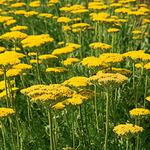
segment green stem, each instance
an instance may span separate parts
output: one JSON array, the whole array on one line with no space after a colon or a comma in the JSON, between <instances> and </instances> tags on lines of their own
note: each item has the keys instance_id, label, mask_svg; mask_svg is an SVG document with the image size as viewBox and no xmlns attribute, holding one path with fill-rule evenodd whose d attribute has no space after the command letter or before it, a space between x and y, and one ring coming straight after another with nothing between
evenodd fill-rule
<instances>
[{"instance_id":1,"label":"green stem","mask_svg":"<svg viewBox=\"0 0 150 150\"><path fill-rule=\"evenodd\" d=\"M98 117L97 104L97 98L96 93L97 95L97 89L95 84L94 86L94 90L95 94L94 99L94 105L95 111L96 125L97 133L99 133L99 126Z\"/></svg>"},{"instance_id":2,"label":"green stem","mask_svg":"<svg viewBox=\"0 0 150 150\"><path fill-rule=\"evenodd\" d=\"M4 150L7 150L5 137L5 133L3 123L1 121L1 128L3 141L3 146Z\"/></svg>"},{"instance_id":3,"label":"green stem","mask_svg":"<svg viewBox=\"0 0 150 150\"><path fill-rule=\"evenodd\" d=\"M7 83L7 79L6 72L6 68L5 67L3 68L4 76L5 87L6 95L6 104L8 108L9 106L9 97Z\"/></svg>"},{"instance_id":4,"label":"green stem","mask_svg":"<svg viewBox=\"0 0 150 150\"><path fill-rule=\"evenodd\" d=\"M50 140L49 138L50 142L50 150L54 150L53 139L53 135L52 122L52 114L51 110L52 109L48 110L48 115L49 129L49 136Z\"/></svg>"},{"instance_id":5,"label":"green stem","mask_svg":"<svg viewBox=\"0 0 150 150\"><path fill-rule=\"evenodd\" d=\"M127 137L126 144L126 150L129 150L129 139Z\"/></svg>"},{"instance_id":6,"label":"green stem","mask_svg":"<svg viewBox=\"0 0 150 150\"><path fill-rule=\"evenodd\" d=\"M146 98L147 94L147 90L148 80L148 76L146 74L145 81L145 85L144 90L145 88L144 93L144 99ZM144 101L144 109L145 107L145 100Z\"/></svg>"},{"instance_id":7,"label":"green stem","mask_svg":"<svg viewBox=\"0 0 150 150\"><path fill-rule=\"evenodd\" d=\"M13 150L17 150L16 149L14 141L13 133L12 122L11 118L9 116L8 121L9 119L10 128L11 136L13 148Z\"/></svg>"},{"instance_id":8,"label":"green stem","mask_svg":"<svg viewBox=\"0 0 150 150\"><path fill-rule=\"evenodd\" d=\"M75 133L75 129L74 120L75 122L74 117L74 111L72 111L72 122L71 120L72 124L72 144L74 149L75 147L75 136L74 131Z\"/></svg>"},{"instance_id":9,"label":"green stem","mask_svg":"<svg viewBox=\"0 0 150 150\"><path fill-rule=\"evenodd\" d=\"M105 139L104 150L108 150L108 137L109 123L109 89L107 89L106 94L106 117L105 130Z\"/></svg>"},{"instance_id":10,"label":"green stem","mask_svg":"<svg viewBox=\"0 0 150 150\"><path fill-rule=\"evenodd\" d=\"M37 49L36 54L36 63L37 75L38 82L41 83L40 72L39 64L39 60L38 56L39 58L39 53Z\"/></svg>"}]
</instances>

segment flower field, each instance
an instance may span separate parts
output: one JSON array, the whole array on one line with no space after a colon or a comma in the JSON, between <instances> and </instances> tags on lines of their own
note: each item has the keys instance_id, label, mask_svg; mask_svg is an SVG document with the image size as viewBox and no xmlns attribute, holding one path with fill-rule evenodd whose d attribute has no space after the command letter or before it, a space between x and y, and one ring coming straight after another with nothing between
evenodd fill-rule
<instances>
[{"instance_id":1,"label":"flower field","mask_svg":"<svg viewBox=\"0 0 150 150\"><path fill-rule=\"evenodd\" d=\"M0 104L0 150L150 150L150 57L150 14L149 1L131 0L35 0L0 0Z\"/></svg>"}]
</instances>

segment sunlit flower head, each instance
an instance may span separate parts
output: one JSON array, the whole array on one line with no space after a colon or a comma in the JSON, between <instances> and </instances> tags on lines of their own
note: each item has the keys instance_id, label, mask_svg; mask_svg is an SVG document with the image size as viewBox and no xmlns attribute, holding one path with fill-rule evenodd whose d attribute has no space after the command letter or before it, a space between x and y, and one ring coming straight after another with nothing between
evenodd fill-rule
<instances>
[{"instance_id":1,"label":"sunlit flower head","mask_svg":"<svg viewBox=\"0 0 150 150\"><path fill-rule=\"evenodd\" d=\"M143 132L144 129L142 127L135 125L131 124L127 123L129 124L121 124L114 127L113 132L114 132L119 136L128 136L126 137L130 136L135 135L139 133Z\"/></svg>"},{"instance_id":2,"label":"sunlit flower head","mask_svg":"<svg viewBox=\"0 0 150 150\"><path fill-rule=\"evenodd\" d=\"M14 114L15 114L15 110L14 110L11 108L7 108L1 107L0 110L0 118L8 117Z\"/></svg>"}]
</instances>

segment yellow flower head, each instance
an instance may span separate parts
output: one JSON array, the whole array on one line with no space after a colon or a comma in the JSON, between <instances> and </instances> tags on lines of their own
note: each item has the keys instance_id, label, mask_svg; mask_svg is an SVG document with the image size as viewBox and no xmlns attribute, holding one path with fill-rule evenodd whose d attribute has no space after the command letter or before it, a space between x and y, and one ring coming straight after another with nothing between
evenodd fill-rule
<instances>
[{"instance_id":1,"label":"yellow flower head","mask_svg":"<svg viewBox=\"0 0 150 150\"><path fill-rule=\"evenodd\" d=\"M65 81L64 82L63 84L65 85L77 87L85 87L91 85L91 84L88 79L87 77L77 76L75 77L73 77Z\"/></svg>"},{"instance_id":2,"label":"yellow flower head","mask_svg":"<svg viewBox=\"0 0 150 150\"><path fill-rule=\"evenodd\" d=\"M39 17L49 18L48 19L53 17L53 14L45 13L41 13L40 12Z\"/></svg>"},{"instance_id":3,"label":"yellow flower head","mask_svg":"<svg viewBox=\"0 0 150 150\"><path fill-rule=\"evenodd\" d=\"M4 52L6 49L5 47L1 47L0 45L0 53Z\"/></svg>"},{"instance_id":4,"label":"yellow flower head","mask_svg":"<svg viewBox=\"0 0 150 150\"><path fill-rule=\"evenodd\" d=\"M14 77L19 75L23 72L22 71L21 69L10 69L6 72L6 76L9 77Z\"/></svg>"},{"instance_id":5,"label":"yellow flower head","mask_svg":"<svg viewBox=\"0 0 150 150\"><path fill-rule=\"evenodd\" d=\"M59 67L56 67L52 68L48 68L47 67L46 72L57 73L63 73L69 70L65 69L67 68Z\"/></svg>"},{"instance_id":6,"label":"yellow flower head","mask_svg":"<svg viewBox=\"0 0 150 150\"><path fill-rule=\"evenodd\" d=\"M16 31L27 30L29 28L26 26L21 26L17 25L19 26L15 26L10 29L12 31Z\"/></svg>"},{"instance_id":7,"label":"yellow flower head","mask_svg":"<svg viewBox=\"0 0 150 150\"><path fill-rule=\"evenodd\" d=\"M110 14L104 12L102 13L92 13L90 14L92 21L104 22L110 15Z\"/></svg>"},{"instance_id":8,"label":"yellow flower head","mask_svg":"<svg viewBox=\"0 0 150 150\"><path fill-rule=\"evenodd\" d=\"M31 2L30 1L29 6L35 8L36 7L40 7L41 3L39 0L35 1Z\"/></svg>"},{"instance_id":9,"label":"yellow flower head","mask_svg":"<svg viewBox=\"0 0 150 150\"><path fill-rule=\"evenodd\" d=\"M63 63L65 66L69 66L80 61L78 58L67 58L67 59L63 61Z\"/></svg>"},{"instance_id":10,"label":"yellow flower head","mask_svg":"<svg viewBox=\"0 0 150 150\"><path fill-rule=\"evenodd\" d=\"M68 17L59 17L57 20L58 23L67 23L71 21L72 20Z\"/></svg>"},{"instance_id":11,"label":"yellow flower head","mask_svg":"<svg viewBox=\"0 0 150 150\"><path fill-rule=\"evenodd\" d=\"M53 59L57 59L58 57L54 55L50 54L42 54L44 55L40 55L39 58L41 60L46 60Z\"/></svg>"},{"instance_id":12,"label":"yellow flower head","mask_svg":"<svg viewBox=\"0 0 150 150\"><path fill-rule=\"evenodd\" d=\"M25 6L25 3L21 2L16 3L12 4L9 6L12 8L17 8Z\"/></svg>"},{"instance_id":13,"label":"yellow flower head","mask_svg":"<svg viewBox=\"0 0 150 150\"><path fill-rule=\"evenodd\" d=\"M116 68L112 67L112 68L105 69L99 72L106 73L119 73L126 76L130 76L132 73L130 70L122 68Z\"/></svg>"},{"instance_id":14,"label":"yellow flower head","mask_svg":"<svg viewBox=\"0 0 150 150\"><path fill-rule=\"evenodd\" d=\"M92 42L89 46L94 49L96 49L107 50L112 48L112 46L105 43L97 42L93 43Z\"/></svg>"},{"instance_id":15,"label":"yellow flower head","mask_svg":"<svg viewBox=\"0 0 150 150\"><path fill-rule=\"evenodd\" d=\"M99 72L95 75L89 78L90 81L95 83L98 84L108 87L106 86L117 86L122 84L128 80L129 79L125 76L121 74L117 73L102 73L101 71Z\"/></svg>"},{"instance_id":16,"label":"yellow flower head","mask_svg":"<svg viewBox=\"0 0 150 150\"><path fill-rule=\"evenodd\" d=\"M51 53L54 55L58 55L67 54L73 52L77 49L81 47L79 44L70 43L66 43L68 44L64 47L56 49Z\"/></svg>"},{"instance_id":17,"label":"yellow flower head","mask_svg":"<svg viewBox=\"0 0 150 150\"><path fill-rule=\"evenodd\" d=\"M150 96L149 96L145 98L147 99L146 100L150 102Z\"/></svg>"},{"instance_id":18,"label":"yellow flower head","mask_svg":"<svg viewBox=\"0 0 150 150\"><path fill-rule=\"evenodd\" d=\"M102 61L107 64L112 66L114 64L124 61L122 54L116 53L103 53L105 54L101 54L99 57L101 60Z\"/></svg>"},{"instance_id":19,"label":"yellow flower head","mask_svg":"<svg viewBox=\"0 0 150 150\"><path fill-rule=\"evenodd\" d=\"M29 70L32 69L32 66L28 64L20 63L18 64L13 66L14 69Z\"/></svg>"},{"instance_id":20,"label":"yellow flower head","mask_svg":"<svg viewBox=\"0 0 150 150\"><path fill-rule=\"evenodd\" d=\"M127 123L129 124L121 124L114 127L113 132L114 132L119 136L126 136L135 135L139 133L143 132L144 129L142 127L135 125L131 124Z\"/></svg>"},{"instance_id":21,"label":"yellow flower head","mask_svg":"<svg viewBox=\"0 0 150 150\"><path fill-rule=\"evenodd\" d=\"M83 59L81 63L82 63L83 66L92 67L100 67L104 68L108 66L105 64L107 63L103 62L104 61L99 58L92 56L91 57L87 57Z\"/></svg>"},{"instance_id":22,"label":"yellow flower head","mask_svg":"<svg viewBox=\"0 0 150 150\"><path fill-rule=\"evenodd\" d=\"M0 54L0 66L4 66L13 65L20 63L20 62L19 58L23 58L24 56L25 55L16 52L10 51L5 51L5 52Z\"/></svg>"},{"instance_id":23,"label":"yellow flower head","mask_svg":"<svg viewBox=\"0 0 150 150\"><path fill-rule=\"evenodd\" d=\"M135 108L129 111L130 115L134 117L141 116L145 116L150 115L150 110L143 108Z\"/></svg>"},{"instance_id":24,"label":"yellow flower head","mask_svg":"<svg viewBox=\"0 0 150 150\"><path fill-rule=\"evenodd\" d=\"M110 28L106 31L109 33L114 33L119 32L120 29L116 28Z\"/></svg>"},{"instance_id":25,"label":"yellow flower head","mask_svg":"<svg viewBox=\"0 0 150 150\"><path fill-rule=\"evenodd\" d=\"M30 35L28 36L23 40L21 42L24 48L29 47L30 48L34 47L38 47L44 45L44 44L52 42L54 39L49 36L49 34L43 34L39 35Z\"/></svg>"},{"instance_id":26,"label":"yellow flower head","mask_svg":"<svg viewBox=\"0 0 150 150\"><path fill-rule=\"evenodd\" d=\"M52 103L50 102L57 100L61 100L62 102L62 99L67 98L72 96L73 92L70 88L60 84L52 84L48 85L34 85L28 88L21 90L21 94L22 93L30 97L31 99L31 101L36 102L45 102Z\"/></svg>"},{"instance_id":27,"label":"yellow flower head","mask_svg":"<svg viewBox=\"0 0 150 150\"><path fill-rule=\"evenodd\" d=\"M65 108L65 106L62 102L58 102L58 103L52 106L52 108L57 110L61 110Z\"/></svg>"},{"instance_id":28,"label":"yellow flower head","mask_svg":"<svg viewBox=\"0 0 150 150\"><path fill-rule=\"evenodd\" d=\"M0 110L0 118L7 117L12 115L16 113L15 112L12 108L7 108L1 107Z\"/></svg>"},{"instance_id":29,"label":"yellow flower head","mask_svg":"<svg viewBox=\"0 0 150 150\"><path fill-rule=\"evenodd\" d=\"M4 34L0 36L0 39L9 40L21 40L27 37L27 34L19 31L13 31L5 33Z\"/></svg>"}]
</instances>

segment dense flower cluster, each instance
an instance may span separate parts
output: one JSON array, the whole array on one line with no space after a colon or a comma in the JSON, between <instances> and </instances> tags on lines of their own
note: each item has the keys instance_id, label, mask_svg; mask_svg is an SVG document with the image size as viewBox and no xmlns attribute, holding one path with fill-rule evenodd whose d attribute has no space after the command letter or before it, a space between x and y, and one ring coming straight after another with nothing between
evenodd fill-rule
<instances>
[{"instance_id":1,"label":"dense flower cluster","mask_svg":"<svg viewBox=\"0 0 150 150\"><path fill-rule=\"evenodd\" d=\"M137 134L143 132L143 128L139 126L131 124L122 124L115 126L113 130L118 136L128 136Z\"/></svg>"}]
</instances>

